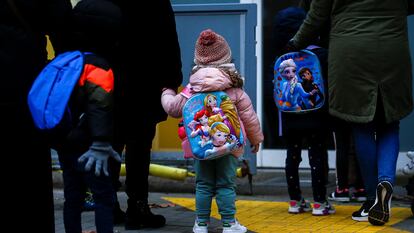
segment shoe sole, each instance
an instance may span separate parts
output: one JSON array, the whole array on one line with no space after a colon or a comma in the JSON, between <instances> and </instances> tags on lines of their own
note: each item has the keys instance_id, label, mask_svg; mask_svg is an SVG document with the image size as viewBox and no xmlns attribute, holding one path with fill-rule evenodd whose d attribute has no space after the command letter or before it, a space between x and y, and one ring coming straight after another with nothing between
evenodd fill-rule
<instances>
[{"instance_id":1,"label":"shoe sole","mask_svg":"<svg viewBox=\"0 0 414 233\"><path fill-rule=\"evenodd\" d=\"M204 230L206 231L202 230L195 230L193 227L193 233L208 233L208 230Z\"/></svg>"},{"instance_id":2,"label":"shoe sole","mask_svg":"<svg viewBox=\"0 0 414 233\"><path fill-rule=\"evenodd\" d=\"M332 209L327 209L329 210L323 209L324 210L318 209L312 209L312 215L315 216L324 216L336 213L336 211L333 207Z\"/></svg>"},{"instance_id":3,"label":"shoe sole","mask_svg":"<svg viewBox=\"0 0 414 233\"><path fill-rule=\"evenodd\" d=\"M247 228L246 230L223 230L223 233L243 233L247 232Z\"/></svg>"},{"instance_id":4,"label":"shoe sole","mask_svg":"<svg viewBox=\"0 0 414 233\"><path fill-rule=\"evenodd\" d=\"M350 198L348 197L328 197L328 200L340 202L350 202Z\"/></svg>"},{"instance_id":5,"label":"shoe sole","mask_svg":"<svg viewBox=\"0 0 414 233\"><path fill-rule=\"evenodd\" d=\"M376 199L374 204L369 211L368 217L368 221L373 225L380 226L385 224L389 219L392 194L392 185L388 182L382 182L378 185L376 193Z\"/></svg>"},{"instance_id":6,"label":"shoe sole","mask_svg":"<svg viewBox=\"0 0 414 233\"><path fill-rule=\"evenodd\" d=\"M298 214L308 212L312 210L311 208L304 208L296 209L289 207L288 212L290 214Z\"/></svg>"},{"instance_id":7,"label":"shoe sole","mask_svg":"<svg viewBox=\"0 0 414 233\"><path fill-rule=\"evenodd\" d=\"M352 216L352 219L359 222L368 222L368 216L366 217L356 217Z\"/></svg>"},{"instance_id":8,"label":"shoe sole","mask_svg":"<svg viewBox=\"0 0 414 233\"><path fill-rule=\"evenodd\" d=\"M315 212L313 211L312 210L312 215L315 216L326 216L331 214L335 214L337 212L334 210L330 210L326 212L322 211L324 210L320 211L319 210Z\"/></svg>"}]
</instances>

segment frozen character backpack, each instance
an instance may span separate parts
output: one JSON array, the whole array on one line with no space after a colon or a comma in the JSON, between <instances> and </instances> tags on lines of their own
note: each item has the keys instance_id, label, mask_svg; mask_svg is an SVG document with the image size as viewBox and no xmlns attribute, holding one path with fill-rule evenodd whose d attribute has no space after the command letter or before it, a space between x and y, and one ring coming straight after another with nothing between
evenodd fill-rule
<instances>
[{"instance_id":1,"label":"frozen character backpack","mask_svg":"<svg viewBox=\"0 0 414 233\"><path fill-rule=\"evenodd\" d=\"M183 119L182 126L187 137L182 143L185 157L192 157L201 160L206 160L215 159L225 155L232 154L238 156L243 149L245 142L245 136L241 122L235 106L227 94L221 91L209 92L197 93L189 98L183 108Z\"/></svg>"},{"instance_id":2,"label":"frozen character backpack","mask_svg":"<svg viewBox=\"0 0 414 233\"><path fill-rule=\"evenodd\" d=\"M324 105L325 99L324 82L320 63L317 56L312 52L308 50L300 50L302 51L288 53L279 57L275 63L274 68L274 100L278 109L283 112L303 113L316 110L320 108Z\"/></svg>"}]
</instances>

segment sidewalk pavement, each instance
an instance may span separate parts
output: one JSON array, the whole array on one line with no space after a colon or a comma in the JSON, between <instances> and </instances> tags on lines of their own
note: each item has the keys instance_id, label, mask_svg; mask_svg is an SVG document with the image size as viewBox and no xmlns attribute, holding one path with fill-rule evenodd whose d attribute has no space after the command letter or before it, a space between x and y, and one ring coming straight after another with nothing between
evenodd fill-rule
<instances>
[{"instance_id":1,"label":"sidewalk pavement","mask_svg":"<svg viewBox=\"0 0 414 233\"><path fill-rule=\"evenodd\" d=\"M336 213L332 215L319 217L313 216L309 213L294 215L287 213L288 199L286 183L283 171L279 170L259 170L253 179L253 195L245 195L251 192L246 178L238 178L237 217L240 222L248 228L250 232L270 233L279 232L374 232L414 232L414 218L409 207L409 202L406 197L406 192L404 186L404 179L397 180L392 205L392 215L389 223L380 227L372 226L366 222L356 222L351 219L352 212L359 209L361 203L340 203L332 202L336 209ZM177 181L154 177L149 178L150 187L149 202L154 204L152 209L153 213L165 215L167 221L166 226L158 229L143 229L136 231L126 231L123 226L116 226L115 231L121 233L125 232L154 233L191 233L195 217L194 178L188 178L184 181ZM55 201L55 215L56 233L64 233L63 218L63 193L61 186L60 173L54 173L55 189L54 193ZM312 198L310 175L308 171L301 171L301 186L304 197ZM212 209L212 222L209 229L210 233L222 232L215 202ZM93 212L84 212L82 218L84 230L95 230ZM335 189L335 174L332 170L329 175L328 193ZM127 198L125 193L122 189L118 194L122 210L126 209Z\"/></svg>"}]
</instances>

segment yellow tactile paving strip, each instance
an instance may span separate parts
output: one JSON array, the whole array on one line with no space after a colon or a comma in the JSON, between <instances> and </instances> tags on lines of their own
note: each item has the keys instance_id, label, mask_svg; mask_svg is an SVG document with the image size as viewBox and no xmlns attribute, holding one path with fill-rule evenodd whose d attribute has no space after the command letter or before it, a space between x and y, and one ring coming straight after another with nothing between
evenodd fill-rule
<instances>
[{"instance_id":1,"label":"yellow tactile paving strip","mask_svg":"<svg viewBox=\"0 0 414 233\"><path fill-rule=\"evenodd\" d=\"M251 231L262 233L289 232L319 232L323 233L328 232L343 233L356 232L360 233L389 232L409 232L393 228L392 225L412 216L410 208L392 207L392 216L389 222L384 226L373 226L366 222L359 222L353 221L350 217L353 211L358 210L358 206L335 205L336 213L328 216L312 216L311 213L296 214L287 214L287 202L254 201L250 200L239 200L236 202L237 210L237 219ZM178 205L194 211L195 209L195 198L184 198L164 197L162 198ZM213 202L212 211L212 218L220 219L215 202Z\"/></svg>"}]
</instances>

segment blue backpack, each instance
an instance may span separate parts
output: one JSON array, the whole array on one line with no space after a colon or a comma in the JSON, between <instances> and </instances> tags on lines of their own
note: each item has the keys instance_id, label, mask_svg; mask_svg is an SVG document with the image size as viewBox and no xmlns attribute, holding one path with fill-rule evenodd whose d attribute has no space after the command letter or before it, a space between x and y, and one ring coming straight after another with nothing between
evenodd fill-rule
<instances>
[{"instance_id":1,"label":"blue backpack","mask_svg":"<svg viewBox=\"0 0 414 233\"><path fill-rule=\"evenodd\" d=\"M318 57L312 52L308 50L300 50L302 51L288 53L279 57L275 63L274 68L274 99L278 109L283 112L304 113L316 110L322 107L325 101L324 81L320 64Z\"/></svg>"},{"instance_id":2,"label":"blue backpack","mask_svg":"<svg viewBox=\"0 0 414 233\"><path fill-rule=\"evenodd\" d=\"M78 81L82 73L84 65L84 59L83 54L79 51L71 51L59 55L52 60L40 73L35 80L31 88L27 99L30 111L36 127L42 130L50 130L55 128L60 125L65 124L71 121L71 116L68 103L74 88Z\"/></svg>"},{"instance_id":3,"label":"blue backpack","mask_svg":"<svg viewBox=\"0 0 414 233\"><path fill-rule=\"evenodd\" d=\"M183 124L187 137L183 148L185 155L191 154L193 158L201 160L206 160L215 159L230 154L239 156L243 153L243 149L245 142L244 128L238 114L236 107L230 98L225 92L219 91L213 92L206 92L194 94L188 99L183 108Z\"/></svg>"}]
</instances>

